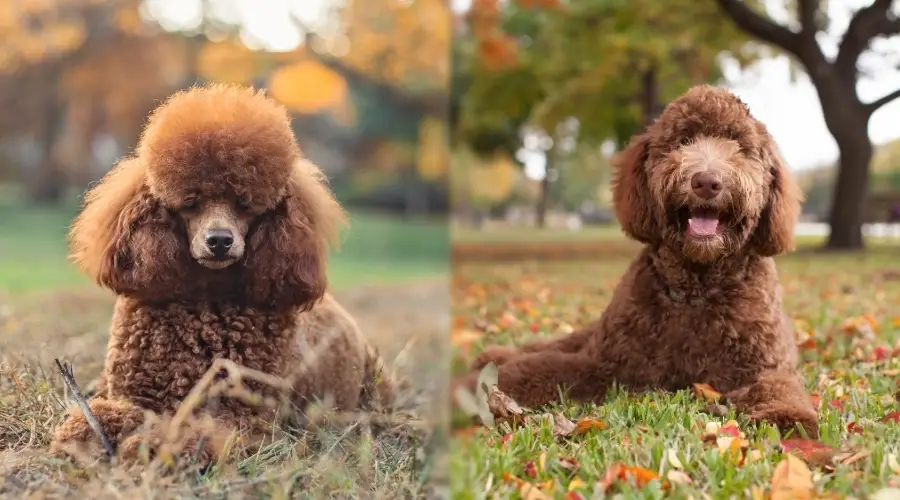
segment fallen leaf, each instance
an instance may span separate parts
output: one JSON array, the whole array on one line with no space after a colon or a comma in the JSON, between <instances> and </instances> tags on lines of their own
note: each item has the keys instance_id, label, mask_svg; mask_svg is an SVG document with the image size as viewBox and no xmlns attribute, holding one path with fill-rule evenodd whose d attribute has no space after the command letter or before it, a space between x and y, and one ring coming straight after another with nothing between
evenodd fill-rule
<instances>
[{"instance_id":1,"label":"fallen leaf","mask_svg":"<svg viewBox=\"0 0 900 500\"><path fill-rule=\"evenodd\" d=\"M568 492L572 492L577 489L586 486L586 483L578 477L574 477L570 482L567 488Z\"/></svg>"},{"instance_id":2,"label":"fallen leaf","mask_svg":"<svg viewBox=\"0 0 900 500\"><path fill-rule=\"evenodd\" d=\"M532 478L536 478L538 473L537 467L534 461L530 460L525 463L524 469L526 475Z\"/></svg>"},{"instance_id":3,"label":"fallen leaf","mask_svg":"<svg viewBox=\"0 0 900 500\"><path fill-rule=\"evenodd\" d=\"M682 469L683 465L680 461L675 450L671 448L667 450L667 459L670 465L676 469Z\"/></svg>"},{"instance_id":4,"label":"fallen leaf","mask_svg":"<svg viewBox=\"0 0 900 500\"><path fill-rule=\"evenodd\" d=\"M888 454L887 459L887 463L889 468L896 474L900 474L900 464L897 460L897 455L893 454Z\"/></svg>"},{"instance_id":5,"label":"fallen leaf","mask_svg":"<svg viewBox=\"0 0 900 500\"><path fill-rule=\"evenodd\" d=\"M862 434L864 433L864 429L861 425L854 421L849 423L846 428L848 433L855 434Z\"/></svg>"},{"instance_id":6,"label":"fallen leaf","mask_svg":"<svg viewBox=\"0 0 900 500\"><path fill-rule=\"evenodd\" d=\"M771 482L772 487L771 500L793 500L812 497L814 487L810 470L803 461L791 454L787 454L786 459L779 463L772 475Z\"/></svg>"},{"instance_id":7,"label":"fallen leaf","mask_svg":"<svg viewBox=\"0 0 900 500\"><path fill-rule=\"evenodd\" d=\"M521 417L524 413L524 409L518 405L515 401L504 393L494 384L488 394L487 400L488 408L495 419L495 422L509 421L511 425L515 426L521 421Z\"/></svg>"},{"instance_id":8,"label":"fallen leaf","mask_svg":"<svg viewBox=\"0 0 900 500\"><path fill-rule=\"evenodd\" d=\"M900 500L900 488L894 487L890 487L888 488L884 488L880 490L873 494L870 498L872 500Z\"/></svg>"},{"instance_id":9,"label":"fallen leaf","mask_svg":"<svg viewBox=\"0 0 900 500\"><path fill-rule=\"evenodd\" d=\"M895 376L900 375L900 369L886 369L888 370L883 370L882 369L881 374L892 377Z\"/></svg>"},{"instance_id":10,"label":"fallen leaf","mask_svg":"<svg viewBox=\"0 0 900 500\"><path fill-rule=\"evenodd\" d=\"M541 491L538 487L532 484L526 482L522 482L519 487L519 492L522 500L550 500L553 498L546 494Z\"/></svg>"},{"instance_id":11,"label":"fallen leaf","mask_svg":"<svg viewBox=\"0 0 900 500\"><path fill-rule=\"evenodd\" d=\"M564 437L569 435L576 429L576 424L567 418L562 413L553 414L553 435L555 436Z\"/></svg>"},{"instance_id":12,"label":"fallen leaf","mask_svg":"<svg viewBox=\"0 0 900 500\"><path fill-rule=\"evenodd\" d=\"M900 423L900 411L895 411L891 412L882 417L881 422L886 423Z\"/></svg>"},{"instance_id":13,"label":"fallen leaf","mask_svg":"<svg viewBox=\"0 0 900 500\"><path fill-rule=\"evenodd\" d=\"M813 405L817 410L821 407L822 401L821 396L818 394L814 393L810 395L810 397Z\"/></svg>"},{"instance_id":14,"label":"fallen leaf","mask_svg":"<svg viewBox=\"0 0 900 500\"><path fill-rule=\"evenodd\" d=\"M597 482L597 487L602 491L606 491L619 481L633 481L636 487L644 487L652 481L659 478L658 474L652 470L641 467L633 466L628 466L620 462L611 465L606 471L603 478Z\"/></svg>"},{"instance_id":15,"label":"fallen leaf","mask_svg":"<svg viewBox=\"0 0 900 500\"><path fill-rule=\"evenodd\" d=\"M815 466L824 466L830 464L837 453L837 450L817 441L795 438L797 439L790 439L782 440L780 444L783 453L791 453L807 462L809 464Z\"/></svg>"},{"instance_id":16,"label":"fallen leaf","mask_svg":"<svg viewBox=\"0 0 900 500\"><path fill-rule=\"evenodd\" d=\"M558 459L557 461L560 467L567 470L577 470L580 466L576 459L567 457L563 457Z\"/></svg>"},{"instance_id":17,"label":"fallen leaf","mask_svg":"<svg viewBox=\"0 0 900 500\"><path fill-rule=\"evenodd\" d=\"M702 383L694 383L693 385L695 394L699 397L706 400L711 401L718 401L723 395L714 389L708 384Z\"/></svg>"},{"instance_id":18,"label":"fallen leaf","mask_svg":"<svg viewBox=\"0 0 900 500\"><path fill-rule=\"evenodd\" d=\"M765 490L757 486L751 486L750 496L752 500L766 500L766 494Z\"/></svg>"},{"instance_id":19,"label":"fallen leaf","mask_svg":"<svg viewBox=\"0 0 900 500\"><path fill-rule=\"evenodd\" d=\"M583 434L593 429L602 430L606 429L608 427L606 423L601 420L588 417L586 417L578 420L575 425L574 434Z\"/></svg>"},{"instance_id":20,"label":"fallen leaf","mask_svg":"<svg viewBox=\"0 0 900 500\"><path fill-rule=\"evenodd\" d=\"M670 470L667 474L667 478L671 483L676 484L692 484L692 480L687 474L682 471L676 470Z\"/></svg>"},{"instance_id":21,"label":"fallen leaf","mask_svg":"<svg viewBox=\"0 0 900 500\"><path fill-rule=\"evenodd\" d=\"M565 500L583 500L583 497L578 493L574 491L570 491L564 496Z\"/></svg>"}]
</instances>

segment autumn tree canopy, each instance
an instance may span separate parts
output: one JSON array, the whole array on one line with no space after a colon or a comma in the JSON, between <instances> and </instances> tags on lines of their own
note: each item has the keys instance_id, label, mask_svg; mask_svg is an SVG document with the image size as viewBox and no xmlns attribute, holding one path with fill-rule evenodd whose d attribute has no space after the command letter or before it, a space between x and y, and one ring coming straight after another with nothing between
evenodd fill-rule
<instances>
[{"instance_id":1,"label":"autumn tree canopy","mask_svg":"<svg viewBox=\"0 0 900 500\"><path fill-rule=\"evenodd\" d=\"M558 123L571 116L580 120L580 139L596 142L612 138L622 142L660 112L665 103L695 84L715 81L721 77L720 56L725 53L744 65L761 55L740 30L725 22L715 3L680 0L678 4L648 0L586 0L562 3L549 0L522 0L504 3L493 0L477 0L468 14L465 30L471 40L461 42L469 79L460 114L461 135L479 150L510 142L499 140L528 122L551 134Z\"/></svg>"}]
</instances>

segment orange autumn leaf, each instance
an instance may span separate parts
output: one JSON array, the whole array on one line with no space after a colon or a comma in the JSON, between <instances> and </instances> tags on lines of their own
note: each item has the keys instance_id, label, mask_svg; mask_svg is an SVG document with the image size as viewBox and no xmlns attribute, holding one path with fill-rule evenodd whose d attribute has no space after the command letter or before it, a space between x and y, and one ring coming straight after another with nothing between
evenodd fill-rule
<instances>
[{"instance_id":1,"label":"orange autumn leaf","mask_svg":"<svg viewBox=\"0 0 900 500\"><path fill-rule=\"evenodd\" d=\"M770 500L791 500L807 498L812 498L814 486L812 479L812 474L810 470L804 462L792 454L787 454L785 460L779 463L774 472L771 479L772 490Z\"/></svg>"},{"instance_id":2,"label":"orange autumn leaf","mask_svg":"<svg viewBox=\"0 0 900 500\"><path fill-rule=\"evenodd\" d=\"M575 426L574 433L577 434L583 434L589 431L594 429L599 430L605 430L608 426L604 421L587 417L578 420Z\"/></svg>"},{"instance_id":3,"label":"orange autumn leaf","mask_svg":"<svg viewBox=\"0 0 900 500\"><path fill-rule=\"evenodd\" d=\"M597 482L597 488L602 491L606 491L619 481L631 481L638 487L642 488L654 480L660 479L657 473L649 469L637 466L629 466L618 462L611 465L606 471L603 478Z\"/></svg>"},{"instance_id":4,"label":"orange autumn leaf","mask_svg":"<svg viewBox=\"0 0 900 500\"><path fill-rule=\"evenodd\" d=\"M722 394L712 388L709 384L701 383L694 383L693 385L695 394L699 397L706 400L711 401L718 401L722 396Z\"/></svg>"}]
</instances>

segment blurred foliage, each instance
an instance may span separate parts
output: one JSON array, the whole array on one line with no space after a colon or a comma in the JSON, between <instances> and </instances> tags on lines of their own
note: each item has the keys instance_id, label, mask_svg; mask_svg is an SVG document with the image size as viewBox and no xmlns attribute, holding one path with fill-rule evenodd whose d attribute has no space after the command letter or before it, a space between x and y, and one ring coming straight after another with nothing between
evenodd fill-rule
<instances>
[{"instance_id":1,"label":"blurred foliage","mask_svg":"<svg viewBox=\"0 0 900 500\"><path fill-rule=\"evenodd\" d=\"M665 103L695 84L720 80L722 55L728 55L744 66L763 55L758 46L747 43L750 39L725 19L714 2L635 0L512 1L476 0L466 18L465 30L469 35L459 39L462 70L468 73L458 124L460 137L480 153L518 149L520 128L525 124L534 125L552 135L556 126L571 116L580 120L578 141L596 144L611 138L621 144L659 111Z\"/></svg>"},{"instance_id":2,"label":"blurred foliage","mask_svg":"<svg viewBox=\"0 0 900 500\"><path fill-rule=\"evenodd\" d=\"M0 103L6 112L0 119L3 178L9 179L10 168L20 170L35 199L57 200L68 186L79 191L110 167L111 160L97 166L93 155L98 137L113 136L119 155L132 149L148 112L167 95L198 82L219 81L266 87L272 97L284 104L294 115L294 127L304 151L333 162L338 157L346 169L381 168L406 187L411 175L422 182L442 183L449 170L447 117L449 97L451 14L444 0L351 0L338 3L313 26L308 26L286 11L304 38L298 49L274 53L245 45L240 18L225 15L230 0L204 1L199 24L178 32L166 32L140 0L25 0L0 3L0 31L4 33L0 54ZM28 156L32 144L41 157ZM372 162L372 151L381 151L381 157Z\"/></svg>"}]
</instances>

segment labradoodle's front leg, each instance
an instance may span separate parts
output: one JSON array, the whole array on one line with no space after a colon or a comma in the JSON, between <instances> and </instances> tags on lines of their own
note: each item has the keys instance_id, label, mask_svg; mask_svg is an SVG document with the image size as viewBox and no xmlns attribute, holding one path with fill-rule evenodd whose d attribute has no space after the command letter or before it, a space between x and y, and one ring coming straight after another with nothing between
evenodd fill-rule
<instances>
[{"instance_id":1,"label":"labradoodle's front leg","mask_svg":"<svg viewBox=\"0 0 900 500\"><path fill-rule=\"evenodd\" d=\"M766 421L774 424L784 432L799 426L812 438L818 438L817 413L799 375L791 372L772 371L762 373L754 382L725 394L726 399L738 409L752 419Z\"/></svg>"},{"instance_id":2,"label":"labradoodle's front leg","mask_svg":"<svg viewBox=\"0 0 900 500\"><path fill-rule=\"evenodd\" d=\"M567 335L548 340L541 340L530 342L518 347L504 346L489 346L476 357L472 364L472 370L479 371L490 362L500 366L521 353L533 353L545 351L556 351L566 353L575 353L580 351L587 343L590 333L589 329L582 329Z\"/></svg>"},{"instance_id":3,"label":"labradoodle's front leg","mask_svg":"<svg viewBox=\"0 0 900 500\"><path fill-rule=\"evenodd\" d=\"M498 367L498 388L521 405L533 408L559 400L561 394L566 394L573 399L581 401L596 401L603 398L610 384L610 380L602 372L602 367L589 357L581 353L570 353L559 351L540 351L542 352L523 353L510 359ZM474 371L453 384L474 392L477 381L478 373Z\"/></svg>"}]
</instances>

